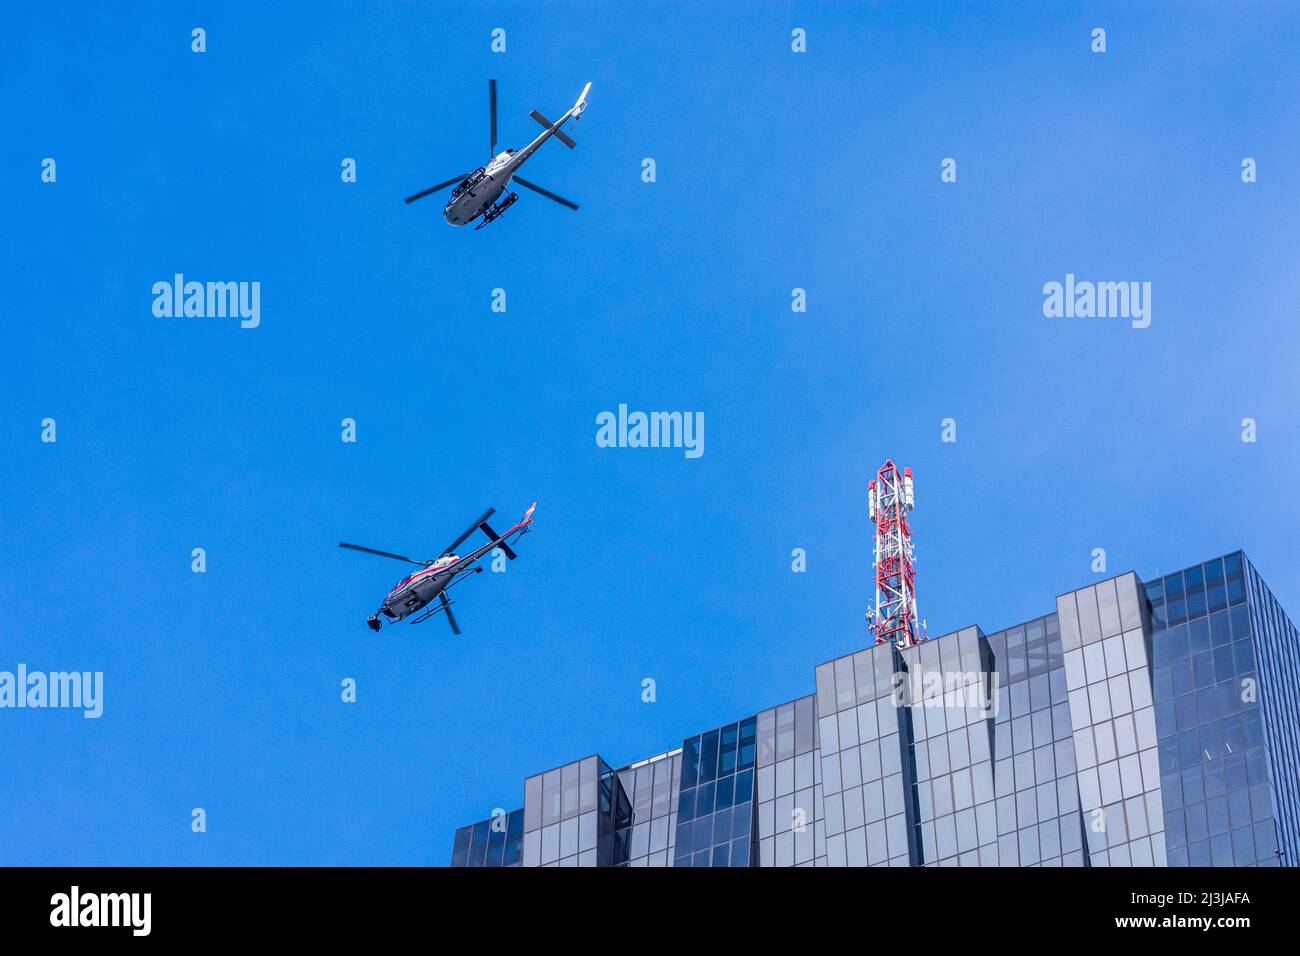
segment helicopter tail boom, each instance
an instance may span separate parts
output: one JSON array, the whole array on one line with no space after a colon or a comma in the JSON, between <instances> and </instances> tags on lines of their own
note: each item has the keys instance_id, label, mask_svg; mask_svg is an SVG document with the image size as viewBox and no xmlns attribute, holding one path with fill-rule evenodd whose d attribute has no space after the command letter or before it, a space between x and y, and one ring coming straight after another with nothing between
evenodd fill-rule
<instances>
[{"instance_id":1,"label":"helicopter tail boom","mask_svg":"<svg viewBox=\"0 0 1300 956\"><path fill-rule=\"evenodd\" d=\"M576 147L576 143L569 135L559 128L558 124L554 124L535 108L529 114L538 124L552 132L557 139L569 148L572 149Z\"/></svg>"},{"instance_id":2,"label":"helicopter tail boom","mask_svg":"<svg viewBox=\"0 0 1300 956\"><path fill-rule=\"evenodd\" d=\"M578 100L570 111L571 119L578 120L587 107L587 96L592 84L589 81L585 86Z\"/></svg>"}]
</instances>

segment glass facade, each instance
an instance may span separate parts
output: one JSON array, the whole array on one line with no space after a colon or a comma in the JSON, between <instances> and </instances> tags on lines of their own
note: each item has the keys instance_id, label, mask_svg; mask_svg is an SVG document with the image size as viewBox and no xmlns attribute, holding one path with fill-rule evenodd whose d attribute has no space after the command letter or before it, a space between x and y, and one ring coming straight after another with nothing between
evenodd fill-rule
<instances>
[{"instance_id":1,"label":"glass facade","mask_svg":"<svg viewBox=\"0 0 1300 956\"><path fill-rule=\"evenodd\" d=\"M756 746L756 718L752 717L685 740L681 749L681 776L676 839L674 851L675 866L750 866L755 825L754 814Z\"/></svg>"},{"instance_id":2,"label":"glass facade","mask_svg":"<svg viewBox=\"0 0 1300 956\"><path fill-rule=\"evenodd\" d=\"M900 655L887 643L819 666L815 674L819 704L825 824L825 866L907 865L914 855L912 833L915 816L911 798L915 777L909 755L911 739L908 724L909 707L896 705L894 675L904 666Z\"/></svg>"},{"instance_id":3,"label":"glass facade","mask_svg":"<svg viewBox=\"0 0 1300 956\"><path fill-rule=\"evenodd\" d=\"M1300 634L1255 570L1243 557L1257 675L1268 765L1269 792L1275 827L1273 851L1279 865L1300 866L1300 784L1300 668L1296 663L1300 656ZM1252 814L1264 806L1264 796L1252 791ZM1256 831L1257 861L1264 863L1259 857L1260 833ZM1224 560L1230 576L1232 555ZM1244 714L1243 727L1253 724ZM1251 767L1248 749L1248 781Z\"/></svg>"},{"instance_id":4,"label":"glass facade","mask_svg":"<svg viewBox=\"0 0 1300 956\"><path fill-rule=\"evenodd\" d=\"M1169 865L1218 866L1278 865L1280 821L1274 816L1274 781L1282 801L1295 792L1295 630L1288 620L1289 636L1276 641L1270 635L1285 633L1269 610L1277 605L1252 570L1256 593L1248 598L1245 558L1240 552L1148 582L1156 663L1155 681L1164 810L1167 818ZM1260 675L1259 660L1268 660L1269 673Z\"/></svg>"},{"instance_id":5,"label":"glass facade","mask_svg":"<svg viewBox=\"0 0 1300 956\"><path fill-rule=\"evenodd\" d=\"M500 814L487 820L458 829L455 834L452 865L474 867L518 867L522 863L523 809L506 814Z\"/></svg>"},{"instance_id":6,"label":"glass facade","mask_svg":"<svg viewBox=\"0 0 1300 956\"><path fill-rule=\"evenodd\" d=\"M1052 614L990 636L987 641L996 667L997 702L993 731L996 848L985 849L985 813L978 816L981 843L979 865L1080 866L1085 862L1074 737L1068 701L1068 690L1058 614Z\"/></svg>"},{"instance_id":7,"label":"glass facade","mask_svg":"<svg viewBox=\"0 0 1300 956\"><path fill-rule=\"evenodd\" d=\"M1166 860L1159 757L1153 696L1150 642L1143 588L1134 575L1128 574L1059 597L1057 602L1077 772L1079 802L1090 863L1095 866L1163 866Z\"/></svg>"},{"instance_id":8,"label":"glass facade","mask_svg":"<svg viewBox=\"0 0 1300 956\"><path fill-rule=\"evenodd\" d=\"M525 808L507 814L499 810L492 818L456 830L453 848L452 866L670 866L674 846L682 762L680 751L674 750L614 771L597 755L525 778Z\"/></svg>"},{"instance_id":9,"label":"glass facade","mask_svg":"<svg viewBox=\"0 0 1300 956\"><path fill-rule=\"evenodd\" d=\"M889 645L871 647L814 667L815 693L687 738L679 748L614 770L597 755L525 779L523 808L456 830L452 866L1294 866L1300 829L1300 635L1244 554L1236 552L1144 583L1130 572L1058 596L1054 612L989 635L972 626L900 651Z\"/></svg>"},{"instance_id":10,"label":"glass facade","mask_svg":"<svg viewBox=\"0 0 1300 956\"><path fill-rule=\"evenodd\" d=\"M825 855L821 768L815 698L811 695L759 713L756 720L758 750L756 768L757 852L750 865L810 866Z\"/></svg>"},{"instance_id":11,"label":"glass facade","mask_svg":"<svg viewBox=\"0 0 1300 956\"><path fill-rule=\"evenodd\" d=\"M612 865L620 865L626 859L627 865L661 867L670 865L670 858L674 850L677 826L682 758L681 752L673 751L638 763L618 771L617 778L624 792L629 795L631 812L622 828L617 833L615 845L608 858L615 861Z\"/></svg>"}]
</instances>

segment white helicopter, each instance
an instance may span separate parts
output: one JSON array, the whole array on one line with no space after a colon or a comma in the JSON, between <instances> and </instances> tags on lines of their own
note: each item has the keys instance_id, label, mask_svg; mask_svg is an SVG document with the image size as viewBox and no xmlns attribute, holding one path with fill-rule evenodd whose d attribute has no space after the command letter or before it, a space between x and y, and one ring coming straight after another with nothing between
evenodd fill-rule
<instances>
[{"instance_id":1,"label":"white helicopter","mask_svg":"<svg viewBox=\"0 0 1300 956\"><path fill-rule=\"evenodd\" d=\"M544 128L544 132L521 151L508 149L498 154L494 151L497 143L496 97L496 80L490 80L490 163L468 174L462 174L406 198L408 204L458 182L444 210L444 219L453 226L465 225L481 217L476 230L499 218L519 198L517 193L511 192L498 202L512 181L577 211L578 205L516 175L518 168L552 135L571 149L577 145L562 128L569 120L577 121L585 111L591 83L587 83L577 101L557 122L553 123L537 110L532 110L529 115Z\"/></svg>"}]
</instances>

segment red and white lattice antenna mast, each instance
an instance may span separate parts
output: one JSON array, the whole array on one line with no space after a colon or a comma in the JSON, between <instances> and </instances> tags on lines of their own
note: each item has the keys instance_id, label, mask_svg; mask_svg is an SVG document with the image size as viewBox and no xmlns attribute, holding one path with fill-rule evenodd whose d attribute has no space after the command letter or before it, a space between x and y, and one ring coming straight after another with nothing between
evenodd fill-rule
<instances>
[{"instance_id":1,"label":"red and white lattice antenna mast","mask_svg":"<svg viewBox=\"0 0 1300 956\"><path fill-rule=\"evenodd\" d=\"M875 594L874 608L866 615L876 643L892 642L899 648L908 647L926 639L923 627L918 624L915 591L915 560L912 536L907 516L914 508L913 478L909 467L901 471L888 459L869 483L869 514L876 527L874 542Z\"/></svg>"}]
</instances>

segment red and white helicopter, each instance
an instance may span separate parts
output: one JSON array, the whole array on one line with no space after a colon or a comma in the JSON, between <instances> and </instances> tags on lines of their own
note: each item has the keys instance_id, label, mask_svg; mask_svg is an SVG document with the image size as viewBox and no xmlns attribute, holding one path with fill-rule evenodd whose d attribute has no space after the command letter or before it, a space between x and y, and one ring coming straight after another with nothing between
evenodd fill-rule
<instances>
[{"instance_id":1,"label":"red and white helicopter","mask_svg":"<svg viewBox=\"0 0 1300 956\"><path fill-rule=\"evenodd\" d=\"M479 573L485 569L475 562L498 547L512 561L518 556L510 545L511 538L516 539L529 531L536 501L527 510L520 522L499 536L486 522L496 512L490 508L446 548L437 559L421 561L404 556L343 542L340 547L377 555L417 565L422 569L401 580L387 595L376 614L367 619L367 625L376 632L381 628L381 614L393 623L420 612L437 599L440 603L409 623L418 623L443 610L454 633L461 634L445 592L467 573ZM490 540L486 543L463 557L452 552L476 530L482 530Z\"/></svg>"}]
</instances>

